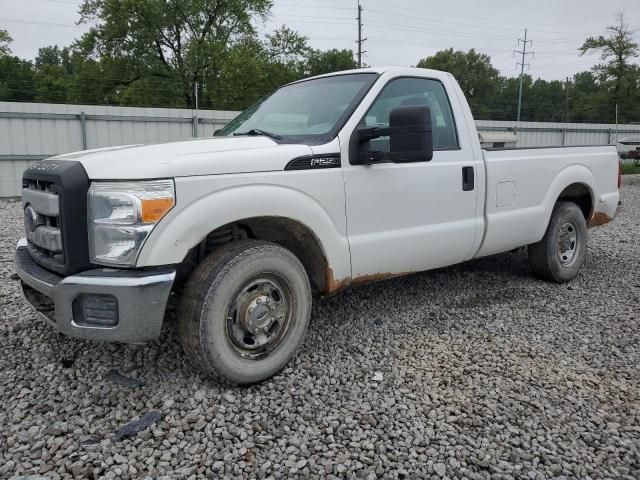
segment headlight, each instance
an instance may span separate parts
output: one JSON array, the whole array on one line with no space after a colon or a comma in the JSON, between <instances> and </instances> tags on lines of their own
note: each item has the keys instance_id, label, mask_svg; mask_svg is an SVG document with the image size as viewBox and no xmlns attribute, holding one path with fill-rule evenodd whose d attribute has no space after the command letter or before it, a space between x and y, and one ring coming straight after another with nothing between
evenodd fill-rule
<instances>
[{"instance_id":1,"label":"headlight","mask_svg":"<svg viewBox=\"0 0 640 480\"><path fill-rule=\"evenodd\" d=\"M88 218L89 246L91 262L104 265L133 266L145 240L155 226L175 204L175 189L173 179L133 182L93 182L88 193Z\"/></svg>"}]
</instances>

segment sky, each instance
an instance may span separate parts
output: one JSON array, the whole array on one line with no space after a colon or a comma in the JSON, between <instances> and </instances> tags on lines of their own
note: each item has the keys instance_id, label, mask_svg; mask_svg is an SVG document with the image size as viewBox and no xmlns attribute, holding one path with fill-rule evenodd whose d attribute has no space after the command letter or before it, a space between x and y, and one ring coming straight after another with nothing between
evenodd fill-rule
<instances>
[{"instance_id":1,"label":"sky","mask_svg":"<svg viewBox=\"0 0 640 480\"><path fill-rule=\"evenodd\" d=\"M604 34L607 26L615 22L616 13L623 10L628 23L640 30L640 0L450 0L437 2L426 0L360 0L363 7L363 33L366 38L364 62L369 65L413 66L421 59L443 49L467 50L473 48L490 56L493 64L503 75L516 77L519 73L518 60L513 51L522 47L517 40L523 38L525 28L532 43L528 48L535 54L527 56L527 71L535 78L562 80L578 72L589 69L600 60L597 53L580 57L577 50L586 37ZM68 45L89 28L85 25L77 25L80 0L0 0L0 28L8 30L14 41L11 47L15 55L31 59L36 56L39 47L56 44L60 46ZM318 49L356 49L357 29L357 0L275 0L270 19L256 26L263 35L285 24L308 38L309 46ZM634 37L640 41L640 31Z\"/></svg>"}]
</instances>

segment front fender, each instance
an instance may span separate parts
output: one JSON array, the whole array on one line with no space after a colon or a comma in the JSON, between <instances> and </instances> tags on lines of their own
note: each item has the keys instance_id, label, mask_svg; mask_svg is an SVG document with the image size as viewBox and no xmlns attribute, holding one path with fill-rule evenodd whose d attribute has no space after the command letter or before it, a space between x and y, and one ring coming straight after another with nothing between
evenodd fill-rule
<instances>
[{"instance_id":1,"label":"front fender","mask_svg":"<svg viewBox=\"0 0 640 480\"><path fill-rule=\"evenodd\" d=\"M176 179L177 205L156 227L146 241L137 261L138 267L174 264L180 263L191 249L202 241L209 233L223 225L248 218L269 216L289 218L298 222L310 229L317 238L336 279L350 277L350 258L344 218L344 203L339 210L343 215L330 213L321 203L303 191L285 185L257 184L233 185L220 189L197 179ZM340 204L334 192L333 200L328 200L330 209L335 212Z\"/></svg>"}]
</instances>

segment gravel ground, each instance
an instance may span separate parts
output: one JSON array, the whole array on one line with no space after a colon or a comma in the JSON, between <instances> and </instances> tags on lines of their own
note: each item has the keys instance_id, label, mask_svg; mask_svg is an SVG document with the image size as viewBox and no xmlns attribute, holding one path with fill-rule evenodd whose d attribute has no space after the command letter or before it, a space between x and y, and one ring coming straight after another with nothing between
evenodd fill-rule
<instances>
[{"instance_id":1,"label":"gravel ground","mask_svg":"<svg viewBox=\"0 0 640 480\"><path fill-rule=\"evenodd\" d=\"M577 279L568 285L548 284L532 278L523 252L505 254L429 273L357 288L315 305L310 330L300 354L283 373L262 384L248 388L230 388L195 374L177 343L175 322L168 322L160 340L142 347L88 342L61 337L34 317L21 299L16 282L11 280L13 247L22 230L21 207L16 203L0 203L0 294L2 347L0 351L0 478L39 474L52 478L178 477L239 478L494 478L640 478L640 176L625 177L624 210L614 223L590 232L588 262ZM153 425L129 437L120 428L144 416Z\"/></svg>"}]
</instances>

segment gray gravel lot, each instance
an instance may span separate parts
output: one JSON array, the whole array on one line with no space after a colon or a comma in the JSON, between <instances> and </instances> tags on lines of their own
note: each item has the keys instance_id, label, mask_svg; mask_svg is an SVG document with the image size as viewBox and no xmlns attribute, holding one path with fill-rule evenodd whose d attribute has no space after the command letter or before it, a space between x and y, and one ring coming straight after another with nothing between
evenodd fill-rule
<instances>
[{"instance_id":1,"label":"gray gravel lot","mask_svg":"<svg viewBox=\"0 0 640 480\"><path fill-rule=\"evenodd\" d=\"M588 262L578 278L567 286L545 283L532 278L523 252L505 254L429 273L357 288L315 305L309 332L300 354L281 375L251 388L233 388L205 379L191 369L177 342L175 322L169 321L159 341L143 346L95 343L62 337L37 319L21 300L16 282L11 280L13 247L22 232L21 205L0 201L0 375L0 478L37 473L52 478L224 477L251 478L526 478L640 478L640 176L625 177L624 210L613 224L590 231ZM156 424L126 439L116 434L126 423L157 411L161 417ZM123 375L138 380L127 387L118 384Z\"/></svg>"}]
</instances>

